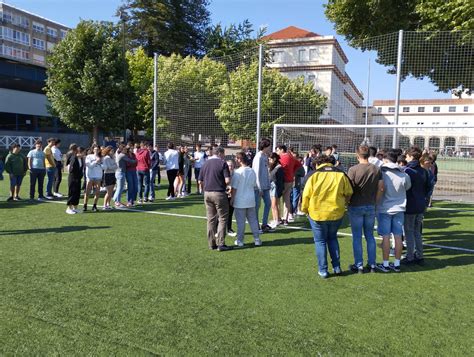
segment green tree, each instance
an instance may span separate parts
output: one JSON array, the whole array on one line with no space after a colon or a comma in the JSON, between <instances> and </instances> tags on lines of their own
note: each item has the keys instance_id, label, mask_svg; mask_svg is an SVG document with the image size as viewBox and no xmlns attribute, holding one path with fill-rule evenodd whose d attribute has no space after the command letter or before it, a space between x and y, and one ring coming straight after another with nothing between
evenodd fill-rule
<instances>
[{"instance_id":1,"label":"green tree","mask_svg":"<svg viewBox=\"0 0 474 357\"><path fill-rule=\"evenodd\" d=\"M179 55L173 55L169 57L159 57L158 78L158 128L161 135L174 140L179 140L182 136L193 137L195 142L199 134L212 135L222 135L224 132L214 112L219 106L220 90L226 77L226 68L224 64L216 62L208 58L198 59L189 56L184 58Z\"/></svg>"},{"instance_id":2,"label":"green tree","mask_svg":"<svg viewBox=\"0 0 474 357\"><path fill-rule=\"evenodd\" d=\"M261 112L261 136L272 136L273 124L284 123L288 124L299 123L318 124L320 116L326 106L326 98L314 90L313 84L304 82L302 77L291 80L274 69L264 68L263 73ZM216 111L217 116L225 130L232 139L256 140L257 95L258 87L258 62L253 61L250 65L242 65L229 75L229 81L222 86L222 94L220 106Z\"/></svg>"},{"instance_id":3,"label":"green tree","mask_svg":"<svg viewBox=\"0 0 474 357\"><path fill-rule=\"evenodd\" d=\"M129 79L131 90L131 94L128 99L129 107L131 108L128 112L128 128L132 129L135 137L137 131L143 129L148 129L152 127L153 109L153 91L154 69L153 59L147 56L143 48L140 47L134 51L128 51L126 55L129 71Z\"/></svg>"},{"instance_id":4,"label":"green tree","mask_svg":"<svg viewBox=\"0 0 474 357\"><path fill-rule=\"evenodd\" d=\"M474 79L472 75L467 75L474 64L474 7L471 0L333 0L329 0L326 9L326 16L335 24L335 28L338 33L345 36L351 46L365 50L375 50L378 54L377 62L389 67L389 72L395 72L397 37L393 35L381 36L401 30L414 32L435 31L431 33L408 33L404 39L402 77L411 75L417 78L428 77L440 90L445 92L457 88L474 88Z\"/></svg>"},{"instance_id":5,"label":"green tree","mask_svg":"<svg viewBox=\"0 0 474 357\"><path fill-rule=\"evenodd\" d=\"M97 142L99 129L110 131L123 127L123 101L124 91L128 92L128 86L124 77L123 62L123 54L116 27L112 23L87 21L81 21L76 28L70 31L64 40L59 43L48 58L47 78L45 91L50 102L52 112L60 117L67 126L78 131L91 132Z\"/></svg>"},{"instance_id":6,"label":"green tree","mask_svg":"<svg viewBox=\"0 0 474 357\"><path fill-rule=\"evenodd\" d=\"M119 14L126 23L127 32L133 47L142 46L150 58L154 52L165 55L178 54L185 55L203 55L205 46L205 34L210 22L210 14L207 8L209 0L127 0L118 10Z\"/></svg>"},{"instance_id":7,"label":"green tree","mask_svg":"<svg viewBox=\"0 0 474 357\"><path fill-rule=\"evenodd\" d=\"M240 54L251 49L255 49L262 40L267 28L260 28L255 34L255 38L253 35L255 31L252 25L247 18L242 23L236 24L232 24L227 27L223 27L220 23L208 28L206 36L206 55L210 57L218 57L229 56L235 54Z\"/></svg>"}]
</instances>

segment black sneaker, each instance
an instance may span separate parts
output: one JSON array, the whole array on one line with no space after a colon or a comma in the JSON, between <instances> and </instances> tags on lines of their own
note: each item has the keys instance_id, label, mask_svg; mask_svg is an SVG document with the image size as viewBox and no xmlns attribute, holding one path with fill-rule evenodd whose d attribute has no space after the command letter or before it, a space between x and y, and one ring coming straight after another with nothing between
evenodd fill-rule
<instances>
[{"instance_id":1,"label":"black sneaker","mask_svg":"<svg viewBox=\"0 0 474 357\"><path fill-rule=\"evenodd\" d=\"M96 205L94 204L92 208L92 212L97 212L98 210Z\"/></svg>"},{"instance_id":2,"label":"black sneaker","mask_svg":"<svg viewBox=\"0 0 474 357\"><path fill-rule=\"evenodd\" d=\"M415 264L422 266L424 265L424 258L416 258L414 261Z\"/></svg>"},{"instance_id":3,"label":"black sneaker","mask_svg":"<svg viewBox=\"0 0 474 357\"><path fill-rule=\"evenodd\" d=\"M217 250L217 246L211 246L210 245L209 250Z\"/></svg>"},{"instance_id":4,"label":"black sneaker","mask_svg":"<svg viewBox=\"0 0 474 357\"><path fill-rule=\"evenodd\" d=\"M354 264L350 264L352 265L349 265L349 270L354 273L362 274L363 272L363 268L362 266L358 266Z\"/></svg>"},{"instance_id":5,"label":"black sneaker","mask_svg":"<svg viewBox=\"0 0 474 357\"><path fill-rule=\"evenodd\" d=\"M86 212L88 209L86 204L84 204L83 207L83 212Z\"/></svg>"},{"instance_id":6,"label":"black sneaker","mask_svg":"<svg viewBox=\"0 0 474 357\"><path fill-rule=\"evenodd\" d=\"M375 268L379 271L385 273L386 273L390 272L390 268L388 267L386 267L381 263L377 264L376 264Z\"/></svg>"},{"instance_id":7,"label":"black sneaker","mask_svg":"<svg viewBox=\"0 0 474 357\"><path fill-rule=\"evenodd\" d=\"M399 273L401 271L400 266L396 266L392 263L389 264L389 269L395 272Z\"/></svg>"},{"instance_id":8,"label":"black sneaker","mask_svg":"<svg viewBox=\"0 0 474 357\"><path fill-rule=\"evenodd\" d=\"M13 201L13 197L11 195L7 200L7 202Z\"/></svg>"},{"instance_id":9,"label":"black sneaker","mask_svg":"<svg viewBox=\"0 0 474 357\"><path fill-rule=\"evenodd\" d=\"M217 251L222 252L220 251L225 251L232 250L232 247L229 247L225 245L222 245L217 247Z\"/></svg>"},{"instance_id":10,"label":"black sneaker","mask_svg":"<svg viewBox=\"0 0 474 357\"><path fill-rule=\"evenodd\" d=\"M261 229L262 233L270 233L275 231L276 230L268 225L263 225Z\"/></svg>"},{"instance_id":11,"label":"black sneaker","mask_svg":"<svg viewBox=\"0 0 474 357\"><path fill-rule=\"evenodd\" d=\"M415 263L415 260L414 259L410 260L406 259L408 258L403 258L401 261L402 264L407 265L411 265Z\"/></svg>"},{"instance_id":12,"label":"black sneaker","mask_svg":"<svg viewBox=\"0 0 474 357\"><path fill-rule=\"evenodd\" d=\"M22 199L18 196L13 199L16 201L22 201Z\"/></svg>"},{"instance_id":13,"label":"black sneaker","mask_svg":"<svg viewBox=\"0 0 474 357\"><path fill-rule=\"evenodd\" d=\"M371 265L367 264L366 266L366 270L370 273L375 273L376 266L375 265Z\"/></svg>"}]
</instances>

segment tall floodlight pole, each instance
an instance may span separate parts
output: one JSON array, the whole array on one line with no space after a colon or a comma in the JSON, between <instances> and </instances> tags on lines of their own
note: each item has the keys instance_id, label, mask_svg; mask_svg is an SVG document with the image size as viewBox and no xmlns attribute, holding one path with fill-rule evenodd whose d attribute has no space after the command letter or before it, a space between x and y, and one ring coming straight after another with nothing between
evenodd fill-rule
<instances>
[{"instance_id":1,"label":"tall floodlight pole","mask_svg":"<svg viewBox=\"0 0 474 357\"><path fill-rule=\"evenodd\" d=\"M154 52L154 84L153 89L154 87L154 92L153 101L154 99L153 108L153 146L156 147L157 143L157 90L158 76L157 78L158 72L158 54Z\"/></svg>"},{"instance_id":2,"label":"tall floodlight pole","mask_svg":"<svg viewBox=\"0 0 474 357\"><path fill-rule=\"evenodd\" d=\"M368 68L367 87L367 93L366 104L365 119L365 123L366 127L364 129L364 141L367 145L369 141L368 138L368 134L367 130L368 120L369 102L370 94L370 58L369 56L368 63Z\"/></svg>"},{"instance_id":3,"label":"tall floodlight pole","mask_svg":"<svg viewBox=\"0 0 474 357\"><path fill-rule=\"evenodd\" d=\"M403 39L403 30L399 30L398 42L397 61L396 84L396 95L395 102L394 125L396 126L398 125L400 100L401 75L402 61ZM393 130L393 134L392 147L397 149L398 145L398 140L397 135L399 130L395 127Z\"/></svg>"},{"instance_id":4,"label":"tall floodlight pole","mask_svg":"<svg viewBox=\"0 0 474 357\"><path fill-rule=\"evenodd\" d=\"M257 114L256 143L257 149L259 144L260 138L261 116L261 105L262 83L263 61L263 46L261 43L259 46L259 58L258 79L258 91Z\"/></svg>"}]
</instances>

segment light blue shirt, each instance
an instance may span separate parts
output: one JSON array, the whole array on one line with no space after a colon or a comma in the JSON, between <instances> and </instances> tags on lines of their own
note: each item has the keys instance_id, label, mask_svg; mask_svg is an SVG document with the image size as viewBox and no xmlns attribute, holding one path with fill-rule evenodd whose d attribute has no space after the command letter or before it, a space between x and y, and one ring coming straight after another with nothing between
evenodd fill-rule
<instances>
[{"instance_id":1,"label":"light blue shirt","mask_svg":"<svg viewBox=\"0 0 474 357\"><path fill-rule=\"evenodd\" d=\"M43 151L34 149L35 150L31 150L28 154L27 157L32 159L31 162L31 168L36 169L45 169L45 155Z\"/></svg>"}]
</instances>

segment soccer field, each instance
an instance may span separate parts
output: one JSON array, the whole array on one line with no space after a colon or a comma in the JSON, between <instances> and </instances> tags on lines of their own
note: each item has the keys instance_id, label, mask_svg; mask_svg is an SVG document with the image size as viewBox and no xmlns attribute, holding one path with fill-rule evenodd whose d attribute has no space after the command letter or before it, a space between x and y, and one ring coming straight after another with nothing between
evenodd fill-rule
<instances>
[{"instance_id":1,"label":"soccer field","mask_svg":"<svg viewBox=\"0 0 474 357\"><path fill-rule=\"evenodd\" d=\"M205 211L201 196L194 195L172 202L164 201L164 189L158 190L158 201L131 210L65 215L65 200L52 203L6 202L7 181L2 181L0 188L0 355L112 355L368 355L465 356L474 354L474 205L439 202L427 212L424 227L426 265L403 268L402 273L348 274L323 280L318 278L312 236L303 217L290 226L262 236L263 247L253 247L251 235L246 235L246 247L227 252L207 250ZM352 261L350 230L346 221L340 238L342 266L345 270ZM27 198L28 180L24 180L23 197Z\"/></svg>"}]
</instances>

